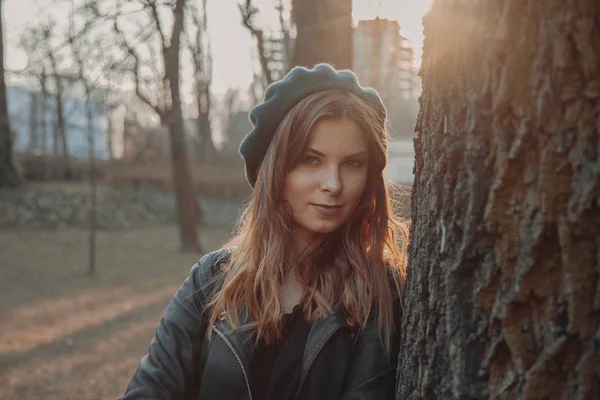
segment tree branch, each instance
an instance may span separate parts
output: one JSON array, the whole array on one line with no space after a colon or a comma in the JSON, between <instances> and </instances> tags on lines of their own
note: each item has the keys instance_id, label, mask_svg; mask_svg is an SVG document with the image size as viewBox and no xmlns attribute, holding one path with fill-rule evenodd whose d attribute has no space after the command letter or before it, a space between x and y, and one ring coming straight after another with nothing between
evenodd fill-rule
<instances>
[{"instance_id":1,"label":"tree branch","mask_svg":"<svg viewBox=\"0 0 600 400\"><path fill-rule=\"evenodd\" d=\"M264 48L264 39L263 30L255 27L252 23L252 19L259 11L257 7L253 6L251 0L246 0L244 5L238 4L239 9L241 13L243 25L248 29L255 38L257 42L257 49L262 71L268 85L274 82L273 81L268 65L268 61L265 55Z\"/></svg>"},{"instance_id":2,"label":"tree branch","mask_svg":"<svg viewBox=\"0 0 600 400\"><path fill-rule=\"evenodd\" d=\"M184 24L184 20L183 18L184 14L185 0L177 0L174 8L173 9L173 23L171 35L171 42L169 48L170 49L172 48L179 49L180 37L178 33L183 31Z\"/></svg>"},{"instance_id":3,"label":"tree branch","mask_svg":"<svg viewBox=\"0 0 600 400\"><path fill-rule=\"evenodd\" d=\"M153 19L161 40L161 44L163 48L163 52L167 45L166 40L159 17L156 2L156 0L145 0L145 4L150 8Z\"/></svg>"},{"instance_id":4,"label":"tree branch","mask_svg":"<svg viewBox=\"0 0 600 400\"><path fill-rule=\"evenodd\" d=\"M121 42L126 49L128 54L134 59L134 67L130 70L133 74L135 79L135 92L139 99L150 107L158 114L161 119L164 117L164 111L159 105L154 103L146 96L145 96L141 90L139 69L140 65L139 57L132 46L128 43L122 30L119 28L117 19L115 18L113 26L114 31L118 35L121 40Z\"/></svg>"}]
</instances>

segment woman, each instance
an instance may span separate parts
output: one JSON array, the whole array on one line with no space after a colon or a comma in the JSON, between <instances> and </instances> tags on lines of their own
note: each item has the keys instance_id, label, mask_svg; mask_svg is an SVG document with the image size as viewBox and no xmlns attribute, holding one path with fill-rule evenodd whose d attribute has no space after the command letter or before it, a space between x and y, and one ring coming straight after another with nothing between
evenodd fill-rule
<instances>
[{"instance_id":1,"label":"woman","mask_svg":"<svg viewBox=\"0 0 600 400\"><path fill-rule=\"evenodd\" d=\"M254 399L393 399L398 348L396 330L400 314L400 295L404 277L404 252L398 248L398 242L406 244L406 229L394 219L382 172L386 163L386 111L376 91L360 87L353 72L335 70L327 65L319 65L313 69L295 68L285 78L267 88L264 101L249 113L254 126L239 148L253 192L236 236L226 248L206 255L195 265L163 316L147 355L143 358L122 399Z\"/></svg>"}]
</instances>

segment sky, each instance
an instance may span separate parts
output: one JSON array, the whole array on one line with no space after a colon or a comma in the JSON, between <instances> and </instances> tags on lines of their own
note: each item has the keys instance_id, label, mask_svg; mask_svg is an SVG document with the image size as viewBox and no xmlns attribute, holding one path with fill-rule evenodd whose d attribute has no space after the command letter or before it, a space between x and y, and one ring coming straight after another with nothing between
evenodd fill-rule
<instances>
[{"instance_id":1,"label":"sky","mask_svg":"<svg viewBox=\"0 0 600 400\"><path fill-rule=\"evenodd\" d=\"M242 0L208 0L209 32L212 40L213 58L213 93L223 93L233 86L245 91L252 81L253 67L252 55L256 45L248 30L242 25L237 3ZM57 1L47 0L4 0L3 16L5 43L5 67L9 70L20 70L26 66L26 57L18 45L19 39L25 27L32 25L43 15L50 13L56 21L67 21L68 7L56 7ZM423 38L421 21L422 17L430 8L433 0L354 0L353 9L353 17L355 21L379 17L399 21L403 34L412 44L415 50L415 67L420 65ZM273 8L274 0L253 0L261 10L261 22L275 24L277 16ZM62 4L69 4L63 0L58 0Z\"/></svg>"}]
</instances>

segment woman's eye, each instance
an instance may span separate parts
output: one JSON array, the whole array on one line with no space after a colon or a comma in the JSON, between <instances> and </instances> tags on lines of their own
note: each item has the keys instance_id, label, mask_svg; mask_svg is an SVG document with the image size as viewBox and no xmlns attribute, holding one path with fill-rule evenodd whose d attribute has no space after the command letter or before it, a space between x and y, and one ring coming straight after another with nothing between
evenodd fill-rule
<instances>
[{"instance_id":1,"label":"woman's eye","mask_svg":"<svg viewBox=\"0 0 600 400\"><path fill-rule=\"evenodd\" d=\"M360 160L349 160L345 162L346 165L353 168L358 168L362 166L363 164L364 163Z\"/></svg>"},{"instance_id":2,"label":"woman's eye","mask_svg":"<svg viewBox=\"0 0 600 400\"><path fill-rule=\"evenodd\" d=\"M305 156L303 159L303 163L311 165L317 165L319 162L318 158L317 158L313 156Z\"/></svg>"}]
</instances>

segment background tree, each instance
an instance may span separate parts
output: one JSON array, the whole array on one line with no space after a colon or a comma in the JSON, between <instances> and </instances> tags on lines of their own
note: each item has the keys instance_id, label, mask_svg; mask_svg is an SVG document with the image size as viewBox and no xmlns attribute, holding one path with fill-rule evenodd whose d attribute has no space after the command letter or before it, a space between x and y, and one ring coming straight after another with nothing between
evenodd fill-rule
<instances>
[{"instance_id":1,"label":"background tree","mask_svg":"<svg viewBox=\"0 0 600 400\"><path fill-rule=\"evenodd\" d=\"M122 8L131 6L120 2L113 18L113 30L117 36L117 41L126 54L126 60L121 68L133 78L136 96L158 115L162 123L169 131L172 171L178 214L178 223L182 251L199 251L197 224L199 211L194 192L187 157L180 88L180 62L181 40L184 24L186 0L177 0L166 4L155 0L143 0L140 7L131 12L144 13L149 21L142 22L132 38L121 26L121 18L127 18L130 24L132 18L126 15ZM91 19L108 18L96 1L92 0L87 3L87 11L91 13ZM160 7L167 7L172 16L171 33L167 34L164 23L161 19Z\"/></svg>"},{"instance_id":2,"label":"background tree","mask_svg":"<svg viewBox=\"0 0 600 400\"><path fill-rule=\"evenodd\" d=\"M212 83L212 59L210 39L208 33L207 0L202 0L201 12L193 2L188 5L191 22L187 30L187 47L190 52L194 71L194 92L198 116L196 120L199 141L201 146L200 153L204 162L214 160L216 153L216 149L212 137L211 113L212 105L211 85Z\"/></svg>"},{"instance_id":3,"label":"background tree","mask_svg":"<svg viewBox=\"0 0 600 400\"><path fill-rule=\"evenodd\" d=\"M20 42L21 47L27 52L29 67L26 71L36 76L40 84L42 93L42 104L41 115L45 118L48 96L48 91L51 90L54 101L54 108L55 114L53 128L53 155L61 154L63 159L62 170L63 178L68 179L72 176L70 157L68 146L66 119L66 112L64 102L65 91L69 82L70 75L64 73L61 61L61 46L55 46L56 35L55 30L56 25L55 21L49 19L25 31L22 36ZM42 121L42 129L45 130L45 121Z\"/></svg>"},{"instance_id":4,"label":"background tree","mask_svg":"<svg viewBox=\"0 0 600 400\"><path fill-rule=\"evenodd\" d=\"M296 35L293 65L311 67L318 63L324 62L329 63L340 69L352 69L353 60L352 0L292 0L292 20L296 27Z\"/></svg>"},{"instance_id":5,"label":"background tree","mask_svg":"<svg viewBox=\"0 0 600 400\"><path fill-rule=\"evenodd\" d=\"M262 72L261 79L257 80L255 75L251 90L259 89L261 85L263 93L267 86L280 79L291 69L294 44L294 40L291 34L291 20L285 16L287 10L282 1L278 0L274 3L274 10L278 13L279 27L260 26L256 19L261 10L250 0L246 0L243 4L238 5L240 10L243 24L249 31L256 41L257 49L256 55Z\"/></svg>"},{"instance_id":6,"label":"background tree","mask_svg":"<svg viewBox=\"0 0 600 400\"><path fill-rule=\"evenodd\" d=\"M94 122L94 109L98 100L93 98L94 83L87 74L89 68L88 63L93 62L97 62L99 57L98 50L102 51L100 46L90 42L86 36L78 37L75 34L75 20L73 0L71 0L71 12L69 18L69 27L67 39L75 66L77 75L79 80L84 87L85 97L85 106L87 126L87 141L89 165L89 180L90 200L88 213L89 233L89 272L92 277L95 273L96 259L97 204L98 199L97 192L97 181Z\"/></svg>"},{"instance_id":7,"label":"background tree","mask_svg":"<svg viewBox=\"0 0 600 400\"><path fill-rule=\"evenodd\" d=\"M240 143L232 142L234 139L231 134L232 126L232 118L235 113L239 110L239 99L240 93L239 89L233 88L229 88L223 97L222 101L220 117L221 129L224 134L228 146L234 146L237 153L237 147Z\"/></svg>"},{"instance_id":8,"label":"background tree","mask_svg":"<svg viewBox=\"0 0 600 400\"><path fill-rule=\"evenodd\" d=\"M56 104L56 122L54 126L54 153L58 155L58 146L60 142L63 158L65 179L69 178L71 174L68 146L66 132L65 116L63 103L64 87L64 82L63 76L59 73L57 55L53 50L51 42L55 23L54 21L49 21L39 27L40 43L45 50L45 56L49 62L51 75L55 91L54 95Z\"/></svg>"},{"instance_id":9,"label":"background tree","mask_svg":"<svg viewBox=\"0 0 600 400\"><path fill-rule=\"evenodd\" d=\"M45 156L48 152L48 107L51 96L48 89L50 77L49 68L42 51L46 46L42 44L39 32L36 28L32 28L24 32L20 40L20 47L24 50L27 55L27 64L25 72L35 77L40 89L40 93L32 93L32 103L30 118L30 129L36 137L35 143L30 143L30 150L41 149L41 153ZM57 132L56 124L53 134L54 153L58 153L56 136ZM44 168L43 177L45 180L50 174L49 168Z\"/></svg>"},{"instance_id":10,"label":"background tree","mask_svg":"<svg viewBox=\"0 0 600 400\"><path fill-rule=\"evenodd\" d=\"M10 187L15 187L19 185L20 181L13 163L12 154L13 141L9 118L7 103L6 86L4 74L4 55L2 17L2 11L3 1L0 0L0 189Z\"/></svg>"},{"instance_id":11,"label":"background tree","mask_svg":"<svg viewBox=\"0 0 600 400\"><path fill-rule=\"evenodd\" d=\"M600 9L596 0L541 2L534 0L494 0L483 2L437 1L425 21L425 53L422 69L423 93L415 143L416 156L408 282L405 296L396 399L595 399L600 391L600 156Z\"/></svg>"}]
</instances>

